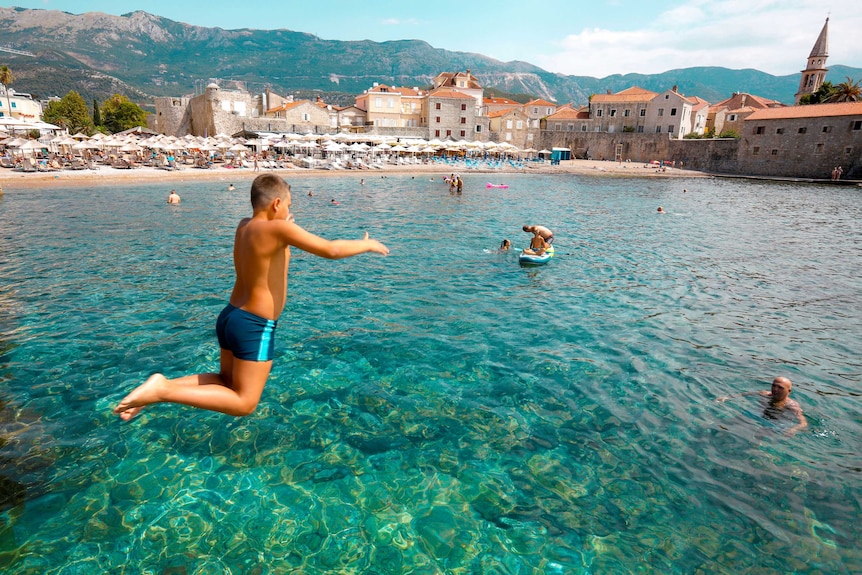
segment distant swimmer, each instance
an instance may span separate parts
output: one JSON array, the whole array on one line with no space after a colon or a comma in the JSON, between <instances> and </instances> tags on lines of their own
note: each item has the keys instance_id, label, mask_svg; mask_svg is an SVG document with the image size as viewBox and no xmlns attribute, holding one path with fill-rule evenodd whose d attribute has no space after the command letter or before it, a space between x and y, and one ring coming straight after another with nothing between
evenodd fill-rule
<instances>
[{"instance_id":1,"label":"distant swimmer","mask_svg":"<svg viewBox=\"0 0 862 575\"><path fill-rule=\"evenodd\" d=\"M656 213L663 214L667 213L663 208L662 206L659 206Z\"/></svg>"},{"instance_id":2,"label":"distant swimmer","mask_svg":"<svg viewBox=\"0 0 862 575\"><path fill-rule=\"evenodd\" d=\"M506 239L504 239L501 244L500 249L502 251L507 251L511 248L511 244L510 240Z\"/></svg>"},{"instance_id":3,"label":"distant swimmer","mask_svg":"<svg viewBox=\"0 0 862 575\"><path fill-rule=\"evenodd\" d=\"M236 189L234 185L234 184L230 183L228 187L228 191L232 191Z\"/></svg>"},{"instance_id":4,"label":"distant swimmer","mask_svg":"<svg viewBox=\"0 0 862 575\"><path fill-rule=\"evenodd\" d=\"M794 415L798 423L784 433L789 436L793 436L800 430L807 428L808 424L798 403L789 397L792 387L791 381L785 377L776 377L771 384L771 390L752 391L734 395L717 397L716 401L723 403L728 400L743 396L757 395L769 399L763 413L765 419L778 419L782 412L786 410Z\"/></svg>"},{"instance_id":5,"label":"distant swimmer","mask_svg":"<svg viewBox=\"0 0 862 575\"><path fill-rule=\"evenodd\" d=\"M272 367L277 322L286 304L291 247L328 259L340 259L371 252L386 255L389 251L383 244L368 237L367 231L362 239L331 241L315 235L296 224L290 211L291 201L290 187L280 176L265 173L255 178L251 187L252 216L240 220L234 235L233 264L235 283L228 303L221 312L216 322L216 333L220 350L219 373L204 373L169 379L159 373L154 374L124 397L112 411L123 420L130 420L144 408L154 403L174 403L239 416L249 415L255 411Z\"/></svg>"},{"instance_id":6,"label":"distant swimmer","mask_svg":"<svg viewBox=\"0 0 862 575\"><path fill-rule=\"evenodd\" d=\"M340 203L333 198L330 203L333 205L340 205Z\"/></svg>"},{"instance_id":7,"label":"distant swimmer","mask_svg":"<svg viewBox=\"0 0 862 575\"><path fill-rule=\"evenodd\" d=\"M167 202L169 204L179 204L181 203L181 199L179 195L177 194L175 190L171 190L168 197Z\"/></svg>"},{"instance_id":8,"label":"distant swimmer","mask_svg":"<svg viewBox=\"0 0 862 575\"><path fill-rule=\"evenodd\" d=\"M364 185L365 184L364 179L363 177L360 181L360 185Z\"/></svg>"}]
</instances>

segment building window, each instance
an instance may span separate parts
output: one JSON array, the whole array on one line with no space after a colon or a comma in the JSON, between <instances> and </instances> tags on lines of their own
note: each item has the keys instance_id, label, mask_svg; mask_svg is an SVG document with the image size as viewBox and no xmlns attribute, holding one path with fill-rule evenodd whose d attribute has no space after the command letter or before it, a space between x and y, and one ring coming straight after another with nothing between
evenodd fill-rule
<instances>
[{"instance_id":1,"label":"building window","mask_svg":"<svg viewBox=\"0 0 862 575\"><path fill-rule=\"evenodd\" d=\"M533 114L538 114L538 109L539 108L535 107L533 109Z\"/></svg>"},{"instance_id":2,"label":"building window","mask_svg":"<svg viewBox=\"0 0 862 575\"><path fill-rule=\"evenodd\" d=\"M466 117L461 117L461 122L459 123L463 124L466 124Z\"/></svg>"},{"instance_id":3,"label":"building window","mask_svg":"<svg viewBox=\"0 0 862 575\"><path fill-rule=\"evenodd\" d=\"M303 113L302 116L302 120L306 122L310 121L310 114L306 113Z\"/></svg>"},{"instance_id":4,"label":"building window","mask_svg":"<svg viewBox=\"0 0 862 575\"><path fill-rule=\"evenodd\" d=\"M561 131L561 123L555 123L554 126L554 131Z\"/></svg>"},{"instance_id":5,"label":"building window","mask_svg":"<svg viewBox=\"0 0 862 575\"><path fill-rule=\"evenodd\" d=\"M506 129L507 129L511 130L513 126L513 123L511 119L506 121Z\"/></svg>"},{"instance_id":6,"label":"building window","mask_svg":"<svg viewBox=\"0 0 862 575\"><path fill-rule=\"evenodd\" d=\"M798 130L798 134L805 134L807 131L807 127L800 127Z\"/></svg>"},{"instance_id":7,"label":"building window","mask_svg":"<svg viewBox=\"0 0 862 575\"><path fill-rule=\"evenodd\" d=\"M642 109L641 109L639 114L641 118L646 116L646 109L644 108Z\"/></svg>"},{"instance_id":8,"label":"building window","mask_svg":"<svg viewBox=\"0 0 862 575\"><path fill-rule=\"evenodd\" d=\"M435 137L439 138L440 136L440 130L435 130Z\"/></svg>"},{"instance_id":9,"label":"building window","mask_svg":"<svg viewBox=\"0 0 862 575\"><path fill-rule=\"evenodd\" d=\"M441 103L439 102L438 101L435 105L435 109L438 110L442 109L441 108Z\"/></svg>"},{"instance_id":10,"label":"building window","mask_svg":"<svg viewBox=\"0 0 862 575\"><path fill-rule=\"evenodd\" d=\"M505 135L505 140L507 141L511 141L512 139L512 134L509 132L508 131Z\"/></svg>"},{"instance_id":11,"label":"building window","mask_svg":"<svg viewBox=\"0 0 862 575\"><path fill-rule=\"evenodd\" d=\"M441 117L437 116L439 117L435 117L435 123L441 123Z\"/></svg>"},{"instance_id":12,"label":"building window","mask_svg":"<svg viewBox=\"0 0 862 575\"><path fill-rule=\"evenodd\" d=\"M778 155L778 150L776 149L772 149L771 151L771 155L776 156Z\"/></svg>"},{"instance_id":13,"label":"building window","mask_svg":"<svg viewBox=\"0 0 862 575\"><path fill-rule=\"evenodd\" d=\"M817 154L819 154L823 152L824 144L822 143L818 143L817 145L816 143L815 152Z\"/></svg>"},{"instance_id":14,"label":"building window","mask_svg":"<svg viewBox=\"0 0 862 575\"><path fill-rule=\"evenodd\" d=\"M383 106L381 97L375 97L375 107L378 108L382 108Z\"/></svg>"},{"instance_id":15,"label":"building window","mask_svg":"<svg viewBox=\"0 0 862 575\"><path fill-rule=\"evenodd\" d=\"M629 116L630 118L630 111L631 110L628 109L624 110L624 117L628 118Z\"/></svg>"},{"instance_id":16,"label":"building window","mask_svg":"<svg viewBox=\"0 0 862 575\"><path fill-rule=\"evenodd\" d=\"M765 127L763 126L756 126L755 129L754 133L758 135L760 135L764 134L765 130Z\"/></svg>"},{"instance_id":17,"label":"building window","mask_svg":"<svg viewBox=\"0 0 862 575\"><path fill-rule=\"evenodd\" d=\"M776 130L776 134L780 134L778 135L784 134L784 128L777 128Z\"/></svg>"},{"instance_id":18,"label":"building window","mask_svg":"<svg viewBox=\"0 0 862 575\"><path fill-rule=\"evenodd\" d=\"M450 130L446 130L446 135L447 137L451 137L452 133L452 131Z\"/></svg>"},{"instance_id":19,"label":"building window","mask_svg":"<svg viewBox=\"0 0 862 575\"><path fill-rule=\"evenodd\" d=\"M850 146L846 147L845 146L844 154L848 156L852 154L852 147L848 147Z\"/></svg>"},{"instance_id":20,"label":"building window","mask_svg":"<svg viewBox=\"0 0 862 575\"><path fill-rule=\"evenodd\" d=\"M461 130L460 133L460 137L464 138L466 136L466 132L465 130Z\"/></svg>"},{"instance_id":21,"label":"building window","mask_svg":"<svg viewBox=\"0 0 862 575\"><path fill-rule=\"evenodd\" d=\"M662 117L664 113L664 109L663 108L659 108L658 110L658 114L656 114L660 117Z\"/></svg>"},{"instance_id":22,"label":"building window","mask_svg":"<svg viewBox=\"0 0 862 575\"><path fill-rule=\"evenodd\" d=\"M553 113L553 109L551 108L547 108L546 113L548 115L552 114Z\"/></svg>"},{"instance_id":23,"label":"building window","mask_svg":"<svg viewBox=\"0 0 862 575\"><path fill-rule=\"evenodd\" d=\"M568 124L567 125L567 131L574 131L574 124L570 123Z\"/></svg>"},{"instance_id":24,"label":"building window","mask_svg":"<svg viewBox=\"0 0 862 575\"><path fill-rule=\"evenodd\" d=\"M854 121L852 124L852 130L858 130L862 129L862 121Z\"/></svg>"},{"instance_id":25,"label":"building window","mask_svg":"<svg viewBox=\"0 0 862 575\"><path fill-rule=\"evenodd\" d=\"M656 126L655 133L661 133L661 126Z\"/></svg>"},{"instance_id":26,"label":"building window","mask_svg":"<svg viewBox=\"0 0 862 575\"><path fill-rule=\"evenodd\" d=\"M643 125L639 125L637 128L637 133L643 133L644 131L644 127Z\"/></svg>"},{"instance_id":27,"label":"building window","mask_svg":"<svg viewBox=\"0 0 862 575\"><path fill-rule=\"evenodd\" d=\"M602 115L602 109L597 109L596 111L596 115L597 117L601 117Z\"/></svg>"},{"instance_id":28,"label":"building window","mask_svg":"<svg viewBox=\"0 0 862 575\"><path fill-rule=\"evenodd\" d=\"M476 133L481 133L482 131L482 127L481 125L477 125L476 128Z\"/></svg>"},{"instance_id":29,"label":"building window","mask_svg":"<svg viewBox=\"0 0 862 575\"><path fill-rule=\"evenodd\" d=\"M615 109L611 109L610 112L610 117L615 117L616 115L617 110Z\"/></svg>"},{"instance_id":30,"label":"building window","mask_svg":"<svg viewBox=\"0 0 862 575\"><path fill-rule=\"evenodd\" d=\"M516 129L523 129L523 121L521 120L517 120L516 125Z\"/></svg>"},{"instance_id":31,"label":"building window","mask_svg":"<svg viewBox=\"0 0 862 575\"><path fill-rule=\"evenodd\" d=\"M674 126L672 125L668 125L668 133L673 133L674 131Z\"/></svg>"},{"instance_id":32,"label":"building window","mask_svg":"<svg viewBox=\"0 0 862 575\"><path fill-rule=\"evenodd\" d=\"M822 133L830 133L832 128L831 126L824 126L822 129Z\"/></svg>"},{"instance_id":33,"label":"building window","mask_svg":"<svg viewBox=\"0 0 862 575\"><path fill-rule=\"evenodd\" d=\"M757 156L755 155L759 155L760 147L753 147L752 151L752 155Z\"/></svg>"},{"instance_id":34,"label":"building window","mask_svg":"<svg viewBox=\"0 0 862 575\"><path fill-rule=\"evenodd\" d=\"M672 108L670 114L672 116L676 116L677 112L677 108Z\"/></svg>"},{"instance_id":35,"label":"building window","mask_svg":"<svg viewBox=\"0 0 862 575\"><path fill-rule=\"evenodd\" d=\"M730 114L728 117L728 121L731 122L735 122L737 118L736 114Z\"/></svg>"},{"instance_id":36,"label":"building window","mask_svg":"<svg viewBox=\"0 0 862 575\"><path fill-rule=\"evenodd\" d=\"M466 111L467 107L467 105L463 103L461 105L461 109L462 111Z\"/></svg>"},{"instance_id":37,"label":"building window","mask_svg":"<svg viewBox=\"0 0 862 575\"><path fill-rule=\"evenodd\" d=\"M394 108L394 100L392 99L387 99L387 108L391 109Z\"/></svg>"}]
</instances>

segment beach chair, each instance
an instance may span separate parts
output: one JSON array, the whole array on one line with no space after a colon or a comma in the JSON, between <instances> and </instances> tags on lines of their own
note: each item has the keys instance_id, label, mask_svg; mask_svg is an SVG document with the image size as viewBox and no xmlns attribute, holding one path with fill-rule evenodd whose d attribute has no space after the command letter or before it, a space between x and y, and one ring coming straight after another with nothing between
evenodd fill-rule
<instances>
[{"instance_id":1,"label":"beach chair","mask_svg":"<svg viewBox=\"0 0 862 575\"><path fill-rule=\"evenodd\" d=\"M16 168L15 167L14 161L10 157L4 156L0 158L0 167L12 169Z\"/></svg>"},{"instance_id":2,"label":"beach chair","mask_svg":"<svg viewBox=\"0 0 862 575\"><path fill-rule=\"evenodd\" d=\"M32 158L24 158L21 166L20 171L25 172L35 172L39 169L34 165Z\"/></svg>"}]
</instances>

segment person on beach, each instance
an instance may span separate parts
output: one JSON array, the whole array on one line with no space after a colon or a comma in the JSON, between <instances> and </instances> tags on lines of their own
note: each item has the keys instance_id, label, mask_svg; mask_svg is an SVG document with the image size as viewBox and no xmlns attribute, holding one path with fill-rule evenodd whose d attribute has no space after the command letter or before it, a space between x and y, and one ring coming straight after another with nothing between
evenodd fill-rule
<instances>
[{"instance_id":1,"label":"person on beach","mask_svg":"<svg viewBox=\"0 0 862 575\"><path fill-rule=\"evenodd\" d=\"M171 190L168 197L167 202L169 204L179 204L181 203L181 199L179 195L177 194L175 190Z\"/></svg>"},{"instance_id":2,"label":"person on beach","mask_svg":"<svg viewBox=\"0 0 862 575\"><path fill-rule=\"evenodd\" d=\"M791 437L801 430L807 428L808 424L798 403L789 397L792 387L792 383L787 377L776 377L772 382L770 391L765 390L746 392L735 395L717 397L716 401L722 403L730 399L743 396L758 395L769 399L763 413L764 417L768 419L777 419L782 412L789 410L796 418L797 424L786 431L786 435Z\"/></svg>"},{"instance_id":3,"label":"person on beach","mask_svg":"<svg viewBox=\"0 0 862 575\"><path fill-rule=\"evenodd\" d=\"M235 233L233 257L236 279L228 304L217 318L216 329L220 350L220 368L218 373L205 373L170 379L159 373L154 374L120 401L112 412L129 421L145 407L154 403L169 402L215 411L235 416L249 415L255 410L271 370L274 351L274 334L279 317L286 303L291 246L326 259L340 259L371 252L387 255L389 251L380 241L369 239L367 231L361 240L326 240L307 231L295 223L290 212L291 197L289 184L276 174L264 173L255 178L251 187L252 216L240 220Z\"/></svg>"},{"instance_id":4,"label":"person on beach","mask_svg":"<svg viewBox=\"0 0 862 575\"><path fill-rule=\"evenodd\" d=\"M542 237L547 245L550 246L553 242L554 239L552 231L546 227L539 225L524 225L522 229L525 232L532 233Z\"/></svg>"}]
</instances>

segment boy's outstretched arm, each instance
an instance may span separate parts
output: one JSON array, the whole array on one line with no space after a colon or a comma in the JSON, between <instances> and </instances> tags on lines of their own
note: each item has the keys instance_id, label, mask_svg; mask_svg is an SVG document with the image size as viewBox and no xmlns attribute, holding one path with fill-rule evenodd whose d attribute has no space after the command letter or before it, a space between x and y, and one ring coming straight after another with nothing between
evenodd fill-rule
<instances>
[{"instance_id":1,"label":"boy's outstretched arm","mask_svg":"<svg viewBox=\"0 0 862 575\"><path fill-rule=\"evenodd\" d=\"M390 252L381 242L369 238L369 234L365 232L363 240L328 240L311 233L291 221L281 222L280 231L283 241L287 244L317 256L329 259L341 259L369 252L373 252L386 255Z\"/></svg>"}]
</instances>

